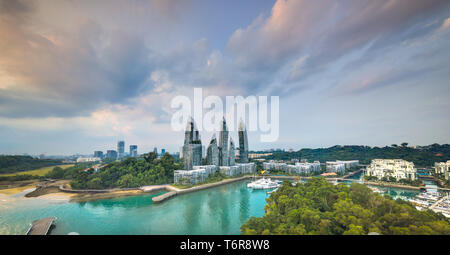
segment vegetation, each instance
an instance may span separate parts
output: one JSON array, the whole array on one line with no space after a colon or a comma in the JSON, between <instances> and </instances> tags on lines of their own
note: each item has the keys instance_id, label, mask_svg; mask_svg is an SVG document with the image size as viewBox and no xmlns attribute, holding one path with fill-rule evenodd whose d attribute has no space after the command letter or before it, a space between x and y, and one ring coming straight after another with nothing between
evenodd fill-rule
<instances>
[{"instance_id":1,"label":"vegetation","mask_svg":"<svg viewBox=\"0 0 450 255\"><path fill-rule=\"evenodd\" d=\"M6 155L0 155L0 174L4 173L8 173L21 172L50 166L59 165L62 163L60 160L48 159L42 159L34 158L30 156Z\"/></svg>"},{"instance_id":2,"label":"vegetation","mask_svg":"<svg viewBox=\"0 0 450 255\"><path fill-rule=\"evenodd\" d=\"M268 198L264 216L260 218L253 217L241 226L241 233L246 234L296 234L300 235L309 234L338 235L365 235L371 232L388 235L431 234L450 234L450 222L442 214L438 214L430 210L420 211L408 202L398 199L394 201L389 195L383 196L373 192L365 185L353 183L349 186L342 184L334 185L328 182L323 178L314 178L304 184L299 183L294 187L286 180L281 187Z\"/></svg>"},{"instance_id":3,"label":"vegetation","mask_svg":"<svg viewBox=\"0 0 450 255\"><path fill-rule=\"evenodd\" d=\"M450 159L450 145L448 144L441 145L437 144L415 148L407 147L407 143L402 143L402 146L371 147L367 146L334 146L329 148L309 149L304 149L294 152L290 152L276 151L270 156L265 157L265 159L288 160L295 158L301 159L304 158L310 161L318 160L322 162L328 161L332 161L337 159L342 160L358 160L363 164L369 164L372 159L379 158L398 158L413 162L418 167L426 167L433 166L435 162L441 162Z\"/></svg>"},{"instance_id":4,"label":"vegetation","mask_svg":"<svg viewBox=\"0 0 450 255\"><path fill-rule=\"evenodd\" d=\"M167 153L158 160L156 153L151 152L142 156L138 159L134 158L128 158L120 162L113 162L102 168L96 173L91 167L85 171L76 171L72 177L71 187L75 189L95 189L118 188L126 188L137 187L147 185L172 183L174 170L182 168L180 164L175 162L173 158ZM59 170L54 173L58 174Z\"/></svg>"},{"instance_id":5,"label":"vegetation","mask_svg":"<svg viewBox=\"0 0 450 255\"><path fill-rule=\"evenodd\" d=\"M420 186L422 183L422 181L418 179L417 180L401 179L397 181L396 178L390 176L388 177L384 177L380 179L379 179L375 176L363 176L364 180L369 181L373 181L377 182L382 181L380 182L396 183L413 186Z\"/></svg>"},{"instance_id":6,"label":"vegetation","mask_svg":"<svg viewBox=\"0 0 450 255\"><path fill-rule=\"evenodd\" d=\"M12 173L6 174L1 174L1 176L8 176L27 175L40 176L44 176L55 168L55 167L51 166L47 167L44 167L34 170L25 171ZM57 167L62 169L62 170L73 166L75 165L72 164L68 165L61 165L55 166Z\"/></svg>"}]
</instances>

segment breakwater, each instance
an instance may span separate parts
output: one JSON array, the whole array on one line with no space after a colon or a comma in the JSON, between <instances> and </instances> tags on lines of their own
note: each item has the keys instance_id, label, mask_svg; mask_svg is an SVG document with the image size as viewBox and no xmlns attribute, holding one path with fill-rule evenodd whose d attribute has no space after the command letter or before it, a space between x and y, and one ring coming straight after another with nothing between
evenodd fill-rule
<instances>
[{"instance_id":1,"label":"breakwater","mask_svg":"<svg viewBox=\"0 0 450 255\"><path fill-rule=\"evenodd\" d=\"M219 182L205 184L193 187L184 189L179 189L174 187L170 185L165 185L165 187L169 192L156 197L151 198L155 204L156 203L162 202L167 199L177 195L189 193L197 191L214 187L234 182L243 180L249 178L251 178L251 176L244 176L242 177L234 178L230 179L226 179Z\"/></svg>"}]
</instances>

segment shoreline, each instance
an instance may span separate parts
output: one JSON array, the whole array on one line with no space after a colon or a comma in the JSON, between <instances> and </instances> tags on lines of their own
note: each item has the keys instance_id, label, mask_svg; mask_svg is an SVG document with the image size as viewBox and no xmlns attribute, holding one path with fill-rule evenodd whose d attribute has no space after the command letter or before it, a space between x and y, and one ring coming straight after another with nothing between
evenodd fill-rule
<instances>
[{"instance_id":1,"label":"shoreline","mask_svg":"<svg viewBox=\"0 0 450 255\"><path fill-rule=\"evenodd\" d=\"M159 203L177 195L185 194L201 190L215 187L243 180L255 177L258 178L263 178L263 176L246 175L241 177L226 179L213 183L209 183L182 189L176 187L171 184L142 186L137 188L127 188L119 189L119 188L99 190L74 190L64 187L70 181L66 180L62 180L42 186L40 182L33 182L23 186L17 186L13 184L12 188L0 189L0 194L9 195L14 195L22 192L28 189L34 188L36 189L24 195L24 197L41 197L64 196L68 198L70 202L84 202L130 196L135 196L166 191L165 193L158 196L153 197L152 200L155 203ZM414 190L420 190L420 187L391 183L383 183L367 181L363 181L363 184L366 185ZM301 179L305 180L310 179L313 177L297 176L274 176L270 175L265 177L276 179ZM339 178L324 178L332 181Z\"/></svg>"},{"instance_id":2,"label":"shoreline","mask_svg":"<svg viewBox=\"0 0 450 255\"><path fill-rule=\"evenodd\" d=\"M169 186L168 191L170 192L168 192L156 197L153 197L152 199L154 203L160 203L174 196L178 195L185 194L201 190L219 186L251 178L253 177L251 176L244 176L240 177L222 180L218 182L213 183L209 183L184 189L174 188L176 187L170 186L172 185L166 185L166 189Z\"/></svg>"}]
</instances>

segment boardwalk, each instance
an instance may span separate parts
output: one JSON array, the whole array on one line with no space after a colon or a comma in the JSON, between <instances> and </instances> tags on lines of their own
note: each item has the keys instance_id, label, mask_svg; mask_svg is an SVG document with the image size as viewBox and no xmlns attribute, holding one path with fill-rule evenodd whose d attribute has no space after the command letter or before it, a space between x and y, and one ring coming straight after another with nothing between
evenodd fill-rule
<instances>
[{"instance_id":1,"label":"boardwalk","mask_svg":"<svg viewBox=\"0 0 450 255\"><path fill-rule=\"evenodd\" d=\"M56 219L56 217L47 217L49 218L44 218L42 219L33 221L32 225L29 230L28 229L27 235L47 235L53 223Z\"/></svg>"}]
</instances>

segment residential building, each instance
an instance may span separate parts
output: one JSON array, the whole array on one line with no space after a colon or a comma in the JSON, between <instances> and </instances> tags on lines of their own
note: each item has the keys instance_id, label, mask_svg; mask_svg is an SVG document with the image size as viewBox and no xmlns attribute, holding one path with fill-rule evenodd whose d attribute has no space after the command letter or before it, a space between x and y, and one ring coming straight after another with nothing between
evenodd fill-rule
<instances>
[{"instance_id":1,"label":"residential building","mask_svg":"<svg viewBox=\"0 0 450 255\"><path fill-rule=\"evenodd\" d=\"M93 162L97 162L101 161L101 158L97 157L80 157L78 158L77 158L76 162L79 163Z\"/></svg>"},{"instance_id":2,"label":"residential building","mask_svg":"<svg viewBox=\"0 0 450 255\"><path fill-rule=\"evenodd\" d=\"M366 176L372 176L376 177L380 179L384 177L394 177L397 181L402 179L415 180L419 177L417 175L417 170L412 162L409 162L405 160L399 159L373 159L369 165L366 170Z\"/></svg>"},{"instance_id":3,"label":"residential building","mask_svg":"<svg viewBox=\"0 0 450 255\"><path fill-rule=\"evenodd\" d=\"M442 174L446 180L449 180L450 164L450 160L445 161L447 162L435 162L435 173L438 174Z\"/></svg>"}]
</instances>

